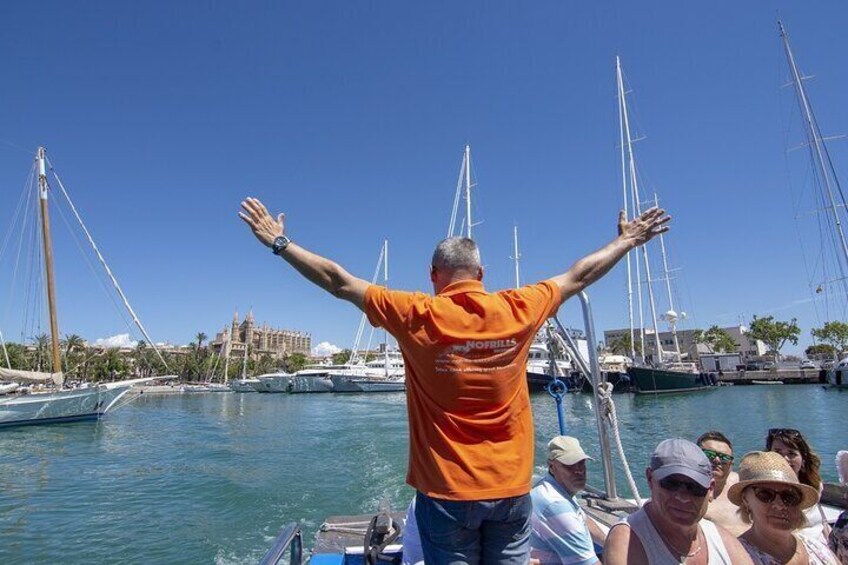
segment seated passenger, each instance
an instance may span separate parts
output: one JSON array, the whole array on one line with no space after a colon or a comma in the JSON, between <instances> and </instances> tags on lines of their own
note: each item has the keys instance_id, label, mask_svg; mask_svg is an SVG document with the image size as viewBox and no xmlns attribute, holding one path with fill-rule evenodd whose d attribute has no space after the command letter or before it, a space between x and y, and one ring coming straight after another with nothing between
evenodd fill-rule
<instances>
[{"instance_id":1,"label":"seated passenger","mask_svg":"<svg viewBox=\"0 0 848 565\"><path fill-rule=\"evenodd\" d=\"M842 512L836 521L830 533L828 541L829 547L841 562L844 565L848 565L848 510ZM837 452L836 461L840 484L844 487L848 484L848 451L841 450Z\"/></svg>"},{"instance_id":2,"label":"seated passenger","mask_svg":"<svg viewBox=\"0 0 848 565\"><path fill-rule=\"evenodd\" d=\"M839 565L837 558L817 537L808 537L793 532L805 523L803 510L815 505L818 499L818 492L813 488L800 482L792 469L783 457L773 452L753 452L745 455L740 465L739 482L731 487L728 494L730 501L739 506L743 521L751 523L751 528L742 534L739 539L756 565Z\"/></svg>"},{"instance_id":3,"label":"seated passenger","mask_svg":"<svg viewBox=\"0 0 848 565\"><path fill-rule=\"evenodd\" d=\"M609 565L675 565L683 563L690 565L724 564L745 565L751 564L751 560L738 540L726 530L703 518L708 506L708 495L713 486L712 469L708 459L697 445L680 438L662 441L653 452L646 474L652 498L639 510L614 526L609 532L604 549L604 564Z\"/></svg>"},{"instance_id":4,"label":"seated passenger","mask_svg":"<svg viewBox=\"0 0 848 565\"><path fill-rule=\"evenodd\" d=\"M599 562L594 548L593 540L602 546L606 536L599 526L579 506L576 496L585 487L587 480L586 460L592 460L583 450L577 438L559 435L549 442L547 451L548 473L534 485L531 494L533 506L530 541L532 558L542 565L574 564L589 565Z\"/></svg>"},{"instance_id":5,"label":"seated passenger","mask_svg":"<svg viewBox=\"0 0 848 565\"><path fill-rule=\"evenodd\" d=\"M732 534L737 537L748 529L748 525L743 522L737 512L738 508L730 502L727 496L727 489L738 481L738 474L733 471L733 451L731 442L725 435L717 431L708 431L698 438L697 443L709 460L712 466L712 476L714 480L714 486L705 518L725 528Z\"/></svg>"},{"instance_id":6,"label":"seated passenger","mask_svg":"<svg viewBox=\"0 0 848 565\"><path fill-rule=\"evenodd\" d=\"M802 484L810 486L820 494L822 489L822 483L820 473L821 460L798 430L786 428L777 428L769 430L766 440L766 451L776 452L784 457ZM830 530L821 507L817 501L814 505L808 508L804 512L807 524L801 533L808 537L817 537L822 543L827 543L828 535Z\"/></svg>"}]
</instances>

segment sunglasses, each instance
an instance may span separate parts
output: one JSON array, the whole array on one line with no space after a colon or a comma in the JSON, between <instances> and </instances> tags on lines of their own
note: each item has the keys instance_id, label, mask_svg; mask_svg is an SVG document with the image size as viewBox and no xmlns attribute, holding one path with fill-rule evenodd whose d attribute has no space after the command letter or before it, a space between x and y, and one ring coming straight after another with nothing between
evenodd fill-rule
<instances>
[{"instance_id":1,"label":"sunglasses","mask_svg":"<svg viewBox=\"0 0 848 565\"><path fill-rule=\"evenodd\" d=\"M761 487L754 487L753 491L757 499L764 503L771 504L778 496L786 507L796 507L802 502L802 495L797 489L791 488L786 490L778 491L769 488Z\"/></svg>"},{"instance_id":2,"label":"sunglasses","mask_svg":"<svg viewBox=\"0 0 848 565\"><path fill-rule=\"evenodd\" d=\"M659 480L659 485L665 490L672 492L677 492L683 489L689 494L695 497L701 498L706 496L708 492L708 489L696 483L689 481L683 481L669 477Z\"/></svg>"},{"instance_id":3,"label":"sunglasses","mask_svg":"<svg viewBox=\"0 0 848 565\"><path fill-rule=\"evenodd\" d=\"M768 437L783 436L787 436L800 437L801 435L800 431L796 429L786 428L774 428L768 430Z\"/></svg>"},{"instance_id":4,"label":"sunglasses","mask_svg":"<svg viewBox=\"0 0 848 565\"><path fill-rule=\"evenodd\" d=\"M711 461L718 458L722 464L728 464L733 462L734 458L732 455L729 455L712 450L708 449L702 449L702 451L707 457Z\"/></svg>"}]
</instances>

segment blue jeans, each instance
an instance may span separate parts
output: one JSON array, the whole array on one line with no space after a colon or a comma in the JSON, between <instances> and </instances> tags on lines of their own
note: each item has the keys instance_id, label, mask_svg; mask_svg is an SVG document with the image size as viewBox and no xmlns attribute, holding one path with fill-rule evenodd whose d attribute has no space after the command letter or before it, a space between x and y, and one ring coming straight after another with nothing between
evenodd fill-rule
<instances>
[{"instance_id":1,"label":"blue jeans","mask_svg":"<svg viewBox=\"0 0 848 565\"><path fill-rule=\"evenodd\" d=\"M493 565L526 565L529 561L530 518L532 510L530 494L511 498L482 501L456 501L433 498L417 491L415 513L425 562L429 565Z\"/></svg>"}]
</instances>

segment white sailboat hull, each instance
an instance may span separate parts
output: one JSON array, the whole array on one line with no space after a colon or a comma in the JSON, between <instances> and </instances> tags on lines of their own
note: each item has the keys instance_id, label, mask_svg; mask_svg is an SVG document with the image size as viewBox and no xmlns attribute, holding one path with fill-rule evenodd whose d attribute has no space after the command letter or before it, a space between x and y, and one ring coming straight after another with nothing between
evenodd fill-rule
<instances>
[{"instance_id":1,"label":"white sailboat hull","mask_svg":"<svg viewBox=\"0 0 848 565\"><path fill-rule=\"evenodd\" d=\"M256 388L252 385L258 383L258 379L236 379L230 382L229 387L233 392L245 393L250 392L256 392Z\"/></svg>"},{"instance_id":2,"label":"white sailboat hull","mask_svg":"<svg viewBox=\"0 0 848 565\"><path fill-rule=\"evenodd\" d=\"M291 378L291 388L290 392L295 393L325 393L334 391L334 385L328 373L319 374L296 375Z\"/></svg>"},{"instance_id":3,"label":"white sailboat hull","mask_svg":"<svg viewBox=\"0 0 848 565\"><path fill-rule=\"evenodd\" d=\"M258 393L282 393L289 392L291 385L291 375L284 373L277 374L261 375L254 380L257 382L251 382L255 379L251 379L250 383Z\"/></svg>"},{"instance_id":4,"label":"white sailboat hull","mask_svg":"<svg viewBox=\"0 0 848 565\"><path fill-rule=\"evenodd\" d=\"M405 379L403 376L385 377L372 377L341 375L332 375L331 379L334 386L334 392L352 392L356 393L367 392L394 392L405 391Z\"/></svg>"},{"instance_id":5,"label":"white sailboat hull","mask_svg":"<svg viewBox=\"0 0 848 565\"><path fill-rule=\"evenodd\" d=\"M99 419L124 395L131 389L131 384L114 383L113 385L100 385L89 388L11 396L6 398L0 398L0 427L6 427L39 424L57 423Z\"/></svg>"}]
</instances>

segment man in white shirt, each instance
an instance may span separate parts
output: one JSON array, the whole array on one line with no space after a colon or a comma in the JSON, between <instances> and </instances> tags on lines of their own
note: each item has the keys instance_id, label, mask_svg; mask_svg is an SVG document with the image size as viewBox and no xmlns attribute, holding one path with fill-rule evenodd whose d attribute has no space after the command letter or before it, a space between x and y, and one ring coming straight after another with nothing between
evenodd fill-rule
<instances>
[{"instance_id":1,"label":"man in white shirt","mask_svg":"<svg viewBox=\"0 0 848 565\"><path fill-rule=\"evenodd\" d=\"M593 541L602 546L606 536L599 526L579 506L576 496L585 487L587 480L586 460L592 460L583 450L576 438L568 436L558 436L548 443L548 473L535 484L531 492L533 511L531 518L531 557L543 565L551 564L588 565L598 563Z\"/></svg>"}]
</instances>

